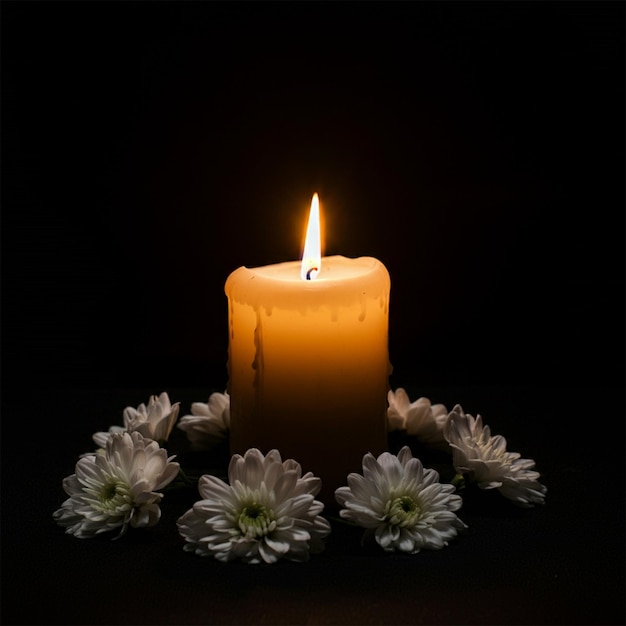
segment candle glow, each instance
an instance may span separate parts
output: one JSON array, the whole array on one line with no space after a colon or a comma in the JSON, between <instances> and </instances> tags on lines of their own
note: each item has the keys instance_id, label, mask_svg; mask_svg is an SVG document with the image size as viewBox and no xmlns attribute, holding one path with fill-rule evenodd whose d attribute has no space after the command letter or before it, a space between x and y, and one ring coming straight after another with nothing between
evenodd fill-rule
<instances>
[{"instance_id":1,"label":"candle glow","mask_svg":"<svg viewBox=\"0 0 626 626\"><path fill-rule=\"evenodd\" d=\"M307 229L304 249L302 257L301 276L302 280L314 280L321 270L321 235L319 209L319 201L318 194L314 193L312 200Z\"/></svg>"}]
</instances>

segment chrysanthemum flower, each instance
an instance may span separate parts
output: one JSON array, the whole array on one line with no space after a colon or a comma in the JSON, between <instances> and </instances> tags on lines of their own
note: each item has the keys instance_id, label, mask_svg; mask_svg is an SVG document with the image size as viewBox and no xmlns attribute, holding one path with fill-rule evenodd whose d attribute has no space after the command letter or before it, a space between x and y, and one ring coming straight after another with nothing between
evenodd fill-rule
<instances>
[{"instance_id":1,"label":"chrysanthemum flower","mask_svg":"<svg viewBox=\"0 0 626 626\"><path fill-rule=\"evenodd\" d=\"M443 435L443 429L448 415L448 411L444 404L432 404L428 398L422 397L411 403L407 392L402 388L398 388L395 392L391 389L388 393L388 407L387 412L389 431L406 430L407 434L415 436L425 444L437 448L448 449L448 445Z\"/></svg>"},{"instance_id":2,"label":"chrysanthemum flower","mask_svg":"<svg viewBox=\"0 0 626 626\"><path fill-rule=\"evenodd\" d=\"M366 529L364 539L373 533L377 543L387 551L398 551L416 553L423 549L441 549L466 526L455 514L462 504L462 499L454 493L454 486L440 483L438 473L434 470L424 468L420 460L413 457L409 447L405 445L396 456L384 451L377 459L370 452L363 457L363 475L352 473L347 477L348 485L335 490L335 498L341 506L340 516Z\"/></svg>"},{"instance_id":3,"label":"chrysanthemum flower","mask_svg":"<svg viewBox=\"0 0 626 626\"><path fill-rule=\"evenodd\" d=\"M320 552L324 546L322 540L331 531L328 522L319 515L324 505L313 498L321 488L321 480L309 472L302 476L300 464L293 460L282 461L278 450L272 450L265 456L257 449L250 449L243 455L233 455L228 469L229 485L212 475L202 475L198 487L202 499L177 520L179 531L186 541L184 549L202 556L212 556L221 561L240 559L248 563L273 563L283 558L298 561L306 561L311 553Z\"/></svg>"},{"instance_id":4,"label":"chrysanthemum flower","mask_svg":"<svg viewBox=\"0 0 626 626\"><path fill-rule=\"evenodd\" d=\"M100 447L104 447L111 434L122 432L138 432L145 437L160 442L167 441L177 419L180 407L180 403L171 404L167 392L163 392L158 397L155 395L151 396L147 406L142 403L136 409L132 407L125 407L123 414L124 427L118 426L111 426L108 432L98 432L93 435L93 441Z\"/></svg>"},{"instance_id":5,"label":"chrysanthemum flower","mask_svg":"<svg viewBox=\"0 0 626 626\"><path fill-rule=\"evenodd\" d=\"M191 415L185 415L179 420L177 427L186 432L191 448L195 450L208 450L221 441L225 439L230 428L230 398L227 392L223 393L215 392L210 395L207 403L194 402L191 406Z\"/></svg>"},{"instance_id":6,"label":"chrysanthemum flower","mask_svg":"<svg viewBox=\"0 0 626 626\"><path fill-rule=\"evenodd\" d=\"M81 457L75 467L75 473L63 479L63 489L70 496L53 515L58 524L66 528L66 532L80 538L89 538L101 533L119 529L119 537L125 533L129 525L135 527L147 527L155 525L161 518L159 504L163 496L156 491L166 486L177 476L179 467L156 442L136 433L113 433L106 443L104 448L96 453Z\"/></svg>"},{"instance_id":7,"label":"chrysanthemum flower","mask_svg":"<svg viewBox=\"0 0 626 626\"><path fill-rule=\"evenodd\" d=\"M482 417L478 414L476 418L469 414L465 414L461 406L457 404L450 413L444 432L445 436L453 451L453 463L457 472L466 475L469 481L476 482L481 489L497 489L502 495L523 507L531 507L535 504L544 504L547 488L538 481L540 474L534 470L535 461L531 459L522 459L519 453L508 452L506 439L499 435L491 436L490 427L483 424Z\"/></svg>"}]
</instances>

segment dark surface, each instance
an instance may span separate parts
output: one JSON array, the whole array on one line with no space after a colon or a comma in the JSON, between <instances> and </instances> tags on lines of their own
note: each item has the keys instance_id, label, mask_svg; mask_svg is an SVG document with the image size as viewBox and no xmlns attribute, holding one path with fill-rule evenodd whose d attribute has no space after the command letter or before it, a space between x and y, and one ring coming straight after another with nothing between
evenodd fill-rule
<instances>
[{"instance_id":1,"label":"dark surface","mask_svg":"<svg viewBox=\"0 0 626 626\"><path fill-rule=\"evenodd\" d=\"M5 2L1 2L2 155L2 622L8 624L290 623L537 624L624 624L624 6L623 2L423 3ZM285 563L272 568L225 565L184 553L174 523L196 494L167 494L161 525L116 542L75 540L53 524L51 515L64 499L61 484L96 431L121 422L123 409L164 390L184 408L226 385L227 314L223 284L232 269L298 259L308 205L317 190L327 225L326 254L378 257L391 272L390 347L393 386L480 414L515 450L535 460L549 490L546 506L519 512L493 494L469 494L461 513L469 532L445 550L408 557L361 547L355 530L335 523L325 552L304 565Z\"/></svg>"},{"instance_id":2,"label":"dark surface","mask_svg":"<svg viewBox=\"0 0 626 626\"><path fill-rule=\"evenodd\" d=\"M27 453L5 440L3 502L3 624L589 624L624 624L624 553L623 444L621 433L603 427L616 414L623 418L623 389L577 387L523 388L413 388L412 397L423 395L450 406L459 401L468 412L480 412L495 433L507 436L509 449L535 459L548 493L545 506L530 510L517 509L496 493L466 489L460 516L470 528L444 550L411 555L385 554L375 546L360 546L361 530L334 522L324 551L305 564L284 562L271 566L226 565L183 552L175 521L198 497L195 491L167 492L162 505L163 518L156 528L132 531L119 541L74 539L53 523L51 514L65 498L60 482L70 472L79 453L92 449L90 433L120 421L122 408L147 400L149 390L58 391L5 409L4 419L15 419L29 429L22 440ZM187 411L191 401L206 401L204 389L172 389L169 396ZM168 450L182 450L180 458L188 470L198 466L198 458L184 454L184 440L175 432ZM217 451L203 459L207 466L220 467L221 455ZM423 453L424 462L445 469L441 458ZM36 420L41 424L35 432L27 426Z\"/></svg>"}]
</instances>

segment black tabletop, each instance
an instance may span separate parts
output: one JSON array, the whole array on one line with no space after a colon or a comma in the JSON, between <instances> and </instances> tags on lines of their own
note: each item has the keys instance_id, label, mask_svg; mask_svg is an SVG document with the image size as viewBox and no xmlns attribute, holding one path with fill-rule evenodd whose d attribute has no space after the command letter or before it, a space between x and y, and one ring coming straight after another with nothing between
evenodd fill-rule
<instances>
[{"instance_id":1,"label":"black tabletop","mask_svg":"<svg viewBox=\"0 0 626 626\"><path fill-rule=\"evenodd\" d=\"M520 510L497 493L467 488L459 515L469 528L443 549L410 555L383 552L377 545L361 545L361 530L333 520L325 551L302 564L285 561L269 566L219 562L184 552L175 521L199 497L194 489L166 492L160 524L150 529L131 529L122 539L75 539L53 522L52 513L65 498L60 481L71 472L80 453L92 450L91 433L109 426L110 416L121 415L122 409L148 400L147 389L33 392L4 407L3 420L13 424L3 437L3 622L9 624L449 624L621 624L624 620L624 517L622 447L623 389L606 387L493 387L419 388L419 384L409 391L449 405L460 402L467 412L480 413L493 432L507 437L510 449L535 460L548 491L545 506ZM211 389L168 389L169 395L186 413L192 401L205 401ZM184 433L175 431L168 447L180 451L179 460L198 468L198 459L186 451ZM223 467L227 455L218 449L202 457L208 467ZM426 454L424 464L434 461Z\"/></svg>"}]
</instances>

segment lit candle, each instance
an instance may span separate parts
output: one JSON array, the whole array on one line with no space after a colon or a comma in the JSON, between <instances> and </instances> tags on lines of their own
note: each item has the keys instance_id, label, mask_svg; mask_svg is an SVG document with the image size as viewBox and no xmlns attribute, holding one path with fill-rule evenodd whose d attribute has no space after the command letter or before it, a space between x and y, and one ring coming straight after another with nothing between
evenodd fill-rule
<instances>
[{"instance_id":1,"label":"lit candle","mask_svg":"<svg viewBox=\"0 0 626 626\"><path fill-rule=\"evenodd\" d=\"M230 274L225 285L229 308L229 328L228 387L231 403L230 447L232 453L241 453L254 446L265 452L276 447L284 459L293 458L301 464L304 472L311 471L322 479L321 501L334 506L334 489L345 484L348 473L361 470L362 457L367 452L378 454L387 448L386 413L390 368L388 353L388 318L390 279L385 266L375 258L365 257L351 259L340 256L321 257L318 199L316 194L313 198L302 260L254 268L241 267Z\"/></svg>"}]
</instances>

